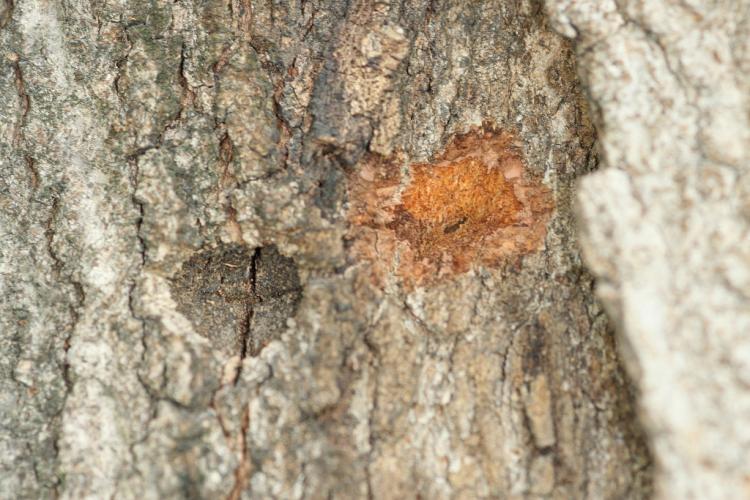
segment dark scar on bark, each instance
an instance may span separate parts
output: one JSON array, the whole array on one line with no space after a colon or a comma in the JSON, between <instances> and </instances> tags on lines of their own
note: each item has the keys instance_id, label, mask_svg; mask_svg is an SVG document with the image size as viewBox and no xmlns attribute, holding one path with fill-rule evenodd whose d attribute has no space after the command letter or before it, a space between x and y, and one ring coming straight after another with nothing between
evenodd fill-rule
<instances>
[{"instance_id":1,"label":"dark scar on bark","mask_svg":"<svg viewBox=\"0 0 750 500\"><path fill-rule=\"evenodd\" d=\"M279 337L286 327L286 320L295 315L302 293L297 267L293 259L283 256L273 245L254 249L244 245L230 244L200 251L184 262L182 268L171 280L171 291L178 310L190 320L196 332L210 340L214 348L228 356L256 356L271 341Z\"/></svg>"}]
</instances>

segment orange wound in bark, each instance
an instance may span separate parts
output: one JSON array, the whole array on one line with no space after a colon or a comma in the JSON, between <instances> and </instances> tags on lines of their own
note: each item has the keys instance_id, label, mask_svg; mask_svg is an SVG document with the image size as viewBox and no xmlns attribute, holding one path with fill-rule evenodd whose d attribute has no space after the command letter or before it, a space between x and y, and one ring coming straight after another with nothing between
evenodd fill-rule
<instances>
[{"instance_id":1,"label":"orange wound in bark","mask_svg":"<svg viewBox=\"0 0 750 500\"><path fill-rule=\"evenodd\" d=\"M397 159L369 158L349 179L351 235L354 240L352 250L354 258L370 262L374 280L382 284L391 274L399 277L407 287L427 285L445 277L468 271L474 263L496 267L511 258L534 252L542 245L553 206L551 192L526 171L519 151L509 133L483 128L457 137L434 162L413 164L402 172Z\"/></svg>"}]
</instances>

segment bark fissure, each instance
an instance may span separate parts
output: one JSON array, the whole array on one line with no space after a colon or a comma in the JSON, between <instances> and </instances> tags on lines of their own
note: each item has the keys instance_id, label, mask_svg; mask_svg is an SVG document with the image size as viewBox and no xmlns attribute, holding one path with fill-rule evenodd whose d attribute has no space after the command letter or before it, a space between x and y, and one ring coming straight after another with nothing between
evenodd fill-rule
<instances>
[{"instance_id":1,"label":"bark fissure","mask_svg":"<svg viewBox=\"0 0 750 500\"><path fill-rule=\"evenodd\" d=\"M26 124L27 117L30 109L30 99L25 89L25 84L22 71L19 60L18 54L11 54L11 62L14 74L15 85L18 98L20 101L20 111L15 126L13 137L13 146L19 147L23 139L23 130Z\"/></svg>"},{"instance_id":2,"label":"bark fissure","mask_svg":"<svg viewBox=\"0 0 750 500\"><path fill-rule=\"evenodd\" d=\"M252 471L252 463L248 447L247 438L250 416L250 410L247 406L242 414L241 421L241 426L239 436L240 462L234 471L235 483L227 499L228 500L236 500L240 499Z\"/></svg>"},{"instance_id":3,"label":"bark fissure","mask_svg":"<svg viewBox=\"0 0 750 500\"><path fill-rule=\"evenodd\" d=\"M116 70L112 83L115 93L121 103L127 102L124 95L124 91L120 86L120 82L123 76L124 69L128 62L132 50L134 46L128 30L131 26L135 26L137 24L127 24L122 28L127 46L125 53L122 57L114 61L114 65Z\"/></svg>"},{"instance_id":4,"label":"bark fissure","mask_svg":"<svg viewBox=\"0 0 750 500\"><path fill-rule=\"evenodd\" d=\"M242 322L240 363L234 383L236 384L241 374L242 362L248 355L254 356L258 354L250 350L248 345L251 339L252 331L252 324L256 302L262 302L262 297L259 296L257 290L257 278L258 262L260 258L260 248L256 248L253 252L247 271L247 289L248 294L245 300L245 310Z\"/></svg>"},{"instance_id":5,"label":"bark fissure","mask_svg":"<svg viewBox=\"0 0 750 500\"><path fill-rule=\"evenodd\" d=\"M33 157L29 155L24 155L24 162L27 169L29 173L30 180L30 184L33 190L37 190L40 185L40 175L38 170L36 166L36 163Z\"/></svg>"}]
</instances>

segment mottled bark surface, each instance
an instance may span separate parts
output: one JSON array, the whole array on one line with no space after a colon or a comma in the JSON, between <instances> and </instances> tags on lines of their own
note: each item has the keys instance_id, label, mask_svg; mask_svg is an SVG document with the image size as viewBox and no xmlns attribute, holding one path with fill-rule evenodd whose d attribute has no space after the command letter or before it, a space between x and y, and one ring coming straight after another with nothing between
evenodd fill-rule
<instances>
[{"instance_id":1,"label":"mottled bark surface","mask_svg":"<svg viewBox=\"0 0 750 500\"><path fill-rule=\"evenodd\" d=\"M540 1L381 2L330 0L127 2L7 0L0 2L0 100L1 223L0 488L3 497L230 498L644 498L651 492L650 456L634 415L632 392L616 357L613 334L576 249L572 202L577 179L596 167L595 138L569 43L548 25Z\"/></svg>"},{"instance_id":2,"label":"mottled bark surface","mask_svg":"<svg viewBox=\"0 0 750 500\"><path fill-rule=\"evenodd\" d=\"M750 292L750 114L750 3L746 1L646 0L549 2L549 11L559 30L575 39L583 83L594 105L604 169L582 181L580 199L583 250L597 277L599 293L623 335L629 367L638 380L641 405L657 463L658 492L660 498L747 498L750 494L750 430L747 425L750 414Z\"/></svg>"}]
</instances>

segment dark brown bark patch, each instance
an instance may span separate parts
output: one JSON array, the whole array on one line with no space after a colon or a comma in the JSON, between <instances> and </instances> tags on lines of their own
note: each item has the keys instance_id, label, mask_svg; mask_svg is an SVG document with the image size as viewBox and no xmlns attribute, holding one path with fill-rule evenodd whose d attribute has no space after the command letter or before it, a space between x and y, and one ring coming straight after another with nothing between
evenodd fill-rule
<instances>
[{"instance_id":1,"label":"dark brown bark patch","mask_svg":"<svg viewBox=\"0 0 750 500\"><path fill-rule=\"evenodd\" d=\"M254 356L269 342L278 337L286 327L286 320L294 315L302 293L296 265L293 260L280 254L274 245L255 249L242 245L231 244L200 251L187 260L172 281L172 293L180 312L190 319L197 333L209 339L216 349L227 355Z\"/></svg>"}]
</instances>

